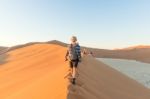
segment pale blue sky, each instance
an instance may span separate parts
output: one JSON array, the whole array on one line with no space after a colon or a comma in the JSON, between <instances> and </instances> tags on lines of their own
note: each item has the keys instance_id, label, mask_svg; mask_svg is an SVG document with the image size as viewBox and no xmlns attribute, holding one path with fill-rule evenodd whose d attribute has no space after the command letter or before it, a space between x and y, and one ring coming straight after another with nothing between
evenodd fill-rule
<instances>
[{"instance_id":1,"label":"pale blue sky","mask_svg":"<svg viewBox=\"0 0 150 99\"><path fill-rule=\"evenodd\" d=\"M47 41L55 39L65 42L69 42L70 35L75 35L79 38L79 43L82 45L101 48L107 48L109 49L126 47L136 45L143 44L150 45L150 0L0 0L0 46L10 46L24 43L34 41Z\"/></svg>"}]
</instances>

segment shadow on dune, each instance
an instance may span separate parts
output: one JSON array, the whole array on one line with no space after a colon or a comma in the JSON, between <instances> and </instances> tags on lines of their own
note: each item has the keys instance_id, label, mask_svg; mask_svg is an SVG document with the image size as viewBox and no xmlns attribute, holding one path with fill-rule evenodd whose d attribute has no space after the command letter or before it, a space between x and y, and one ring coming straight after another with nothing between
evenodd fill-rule
<instances>
[{"instance_id":1,"label":"shadow on dune","mask_svg":"<svg viewBox=\"0 0 150 99\"><path fill-rule=\"evenodd\" d=\"M0 65L7 63L8 62L7 58L10 56L6 53L5 54L1 54L0 57Z\"/></svg>"},{"instance_id":2,"label":"shadow on dune","mask_svg":"<svg viewBox=\"0 0 150 99\"><path fill-rule=\"evenodd\" d=\"M78 85L80 84L75 85L71 85L71 83L68 87L68 91L69 91L67 95L67 99L85 99L85 98L80 92L80 91L82 87L83 86Z\"/></svg>"},{"instance_id":3,"label":"shadow on dune","mask_svg":"<svg viewBox=\"0 0 150 99\"><path fill-rule=\"evenodd\" d=\"M80 71L78 71L80 75L80 77L79 75L76 79L76 84L74 85L70 83L70 80L68 86L67 87L68 93L67 94L67 98L65 99L86 99L85 96L82 95L82 94L84 90L83 85L84 87L84 82L82 78L83 74L81 72L82 66L80 65L84 65L84 62L80 62L82 63L79 63L78 70Z\"/></svg>"}]
</instances>

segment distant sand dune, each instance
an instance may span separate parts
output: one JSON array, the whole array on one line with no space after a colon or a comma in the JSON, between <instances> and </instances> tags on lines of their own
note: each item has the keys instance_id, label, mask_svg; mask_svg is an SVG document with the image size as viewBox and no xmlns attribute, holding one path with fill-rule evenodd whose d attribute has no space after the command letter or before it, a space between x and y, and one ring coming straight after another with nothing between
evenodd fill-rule
<instances>
[{"instance_id":1,"label":"distant sand dune","mask_svg":"<svg viewBox=\"0 0 150 99\"><path fill-rule=\"evenodd\" d=\"M0 45L0 55L4 53L8 50L9 47L1 47Z\"/></svg>"}]
</instances>

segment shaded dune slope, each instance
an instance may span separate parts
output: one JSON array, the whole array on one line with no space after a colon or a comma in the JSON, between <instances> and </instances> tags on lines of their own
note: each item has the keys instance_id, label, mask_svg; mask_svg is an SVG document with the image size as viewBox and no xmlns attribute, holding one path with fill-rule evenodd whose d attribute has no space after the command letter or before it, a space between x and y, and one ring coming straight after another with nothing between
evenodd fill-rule
<instances>
[{"instance_id":1,"label":"shaded dune slope","mask_svg":"<svg viewBox=\"0 0 150 99\"><path fill-rule=\"evenodd\" d=\"M69 90L68 99L149 99L150 97L150 90L146 88L140 84L124 75L117 71L104 64L89 56L88 58L87 56L83 58L82 63L81 62L79 68L79 72L80 76L77 79L77 85L75 86L70 85L69 88Z\"/></svg>"}]
</instances>

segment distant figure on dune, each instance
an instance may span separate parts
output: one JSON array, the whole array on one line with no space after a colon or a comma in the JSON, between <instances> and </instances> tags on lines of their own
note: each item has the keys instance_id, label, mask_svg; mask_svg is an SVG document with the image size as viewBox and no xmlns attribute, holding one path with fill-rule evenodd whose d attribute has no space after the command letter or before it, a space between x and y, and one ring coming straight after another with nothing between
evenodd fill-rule
<instances>
[{"instance_id":1,"label":"distant figure on dune","mask_svg":"<svg viewBox=\"0 0 150 99\"><path fill-rule=\"evenodd\" d=\"M84 55L88 55L94 57L93 52L85 48L84 48L82 52L83 57Z\"/></svg>"},{"instance_id":2,"label":"distant figure on dune","mask_svg":"<svg viewBox=\"0 0 150 99\"><path fill-rule=\"evenodd\" d=\"M89 55L93 57L94 57L94 55L92 51L89 51Z\"/></svg>"},{"instance_id":3,"label":"distant figure on dune","mask_svg":"<svg viewBox=\"0 0 150 99\"><path fill-rule=\"evenodd\" d=\"M87 49L84 48L82 52L83 55L87 55L88 53Z\"/></svg>"},{"instance_id":4,"label":"distant figure on dune","mask_svg":"<svg viewBox=\"0 0 150 99\"><path fill-rule=\"evenodd\" d=\"M71 44L69 44L65 58L67 62L67 60L69 60L69 64L71 69L72 78L71 82L73 83L71 84L75 84L76 76L78 72L77 71L78 64L81 60L81 53L80 46L77 42L77 37L76 36L72 36L71 39Z\"/></svg>"}]
</instances>

